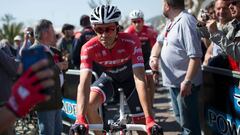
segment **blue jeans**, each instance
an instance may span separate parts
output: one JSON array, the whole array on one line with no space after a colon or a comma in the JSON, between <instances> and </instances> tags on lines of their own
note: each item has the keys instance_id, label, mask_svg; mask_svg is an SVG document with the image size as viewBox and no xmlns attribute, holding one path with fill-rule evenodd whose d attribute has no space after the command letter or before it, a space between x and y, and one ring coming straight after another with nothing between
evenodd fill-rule
<instances>
[{"instance_id":1,"label":"blue jeans","mask_svg":"<svg viewBox=\"0 0 240 135\"><path fill-rule=\"evenodd\" d=\"M61 135L62 129L63 129L62 122L62 116L61 109L59 109L57 110L45 111L41 112L37 112L38 117L39 133L41 135Z\"/></svg>"},{"instance_id":2,"label":"blue jeans","mask_svg":"<svg viewBox=\"0 0 240 135\"><path fill-rule=\"evenodd\" d=\"M182 135L201 135L200 123L199 119L198 102L198 91L200 90L200 86L193 86L191 95L184 97L180 96L180 88L169 88L170 92L173 110L176 118L176 120L180 125L182 129Z\"/></svg>"}]
</instances>

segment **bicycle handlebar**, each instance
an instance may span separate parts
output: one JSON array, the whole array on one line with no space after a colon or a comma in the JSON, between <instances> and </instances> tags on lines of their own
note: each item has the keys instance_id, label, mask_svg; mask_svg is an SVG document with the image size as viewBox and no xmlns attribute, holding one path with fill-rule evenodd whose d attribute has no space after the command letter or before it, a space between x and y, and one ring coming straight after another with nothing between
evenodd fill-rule
<instances>
[{"instance_id":1,"label":"bicycle handlebar","mask_svg":"<svg viewBox=\"0 0 240 135\"><path fill-rule=\"evenodd\" d=\"M143 131L147 132L145 125L141 124L132 124L118 125L114 125L110 124L109 126L109 130L112 131L118 131L122 130L133 131ZM103 131L105 130L103 124L89 124L89 130L94 131Z\"/></svg>"}]
</instances>

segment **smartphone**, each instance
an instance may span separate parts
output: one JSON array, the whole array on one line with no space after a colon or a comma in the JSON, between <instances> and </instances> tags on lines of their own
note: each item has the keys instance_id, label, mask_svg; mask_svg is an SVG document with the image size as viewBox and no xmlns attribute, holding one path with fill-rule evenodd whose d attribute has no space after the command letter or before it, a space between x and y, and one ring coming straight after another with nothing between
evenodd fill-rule
<instances>
[{"instance_id":1,"label":"smartphone","mask_svg":"<svg viewBox=\"0 0 240 135\"><path fill-rule=\"evenodd\" d=\"M21 62L23 63L23 71L26 72L24 71L28 70L28 68L37 62L43 59L46 59L47 57L45 52L44 51L44 47L42 46L37 46L35 47L26 49L25 48L22 52Z\"/></svg>"},{"instance_id":2,"label":"smartphone","mask_svg":"<svg viewBox=\"0 0 240 135\"><path fill-rule=\"evenodd\" d=\"M21 61L23 64L23 72L27 71L31 66L41 60L46 59L47 59L47 56L45 51L43 50L45 50L43 46L36 46L36 47L25 49L22 51ZM50 92L49 88L42 90L41 93L48 94L50 94Z\"/></svg>"}]
</instances>

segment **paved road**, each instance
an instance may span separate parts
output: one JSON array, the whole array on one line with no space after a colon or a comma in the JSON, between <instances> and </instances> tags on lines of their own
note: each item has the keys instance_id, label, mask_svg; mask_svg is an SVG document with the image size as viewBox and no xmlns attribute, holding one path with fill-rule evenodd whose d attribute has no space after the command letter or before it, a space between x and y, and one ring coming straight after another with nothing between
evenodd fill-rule
<instances>
[{"instance_id":1,"label":"paved road","mask_svg":"<svg viewBox=\"0 0 240 135\"><path fill-rule=\"evenodd\" d=\"M174 118L173 113L171 107L171 103L170 105L171 99L170 101L168 90L167 91L164 87L159 87L155 93L155 97L154 95L155 101L154 105L155 117L156 119L163 128L164 130L164 135L176 135L180 133L180 128L176 122Z\"/></svg>"}]
</instances>

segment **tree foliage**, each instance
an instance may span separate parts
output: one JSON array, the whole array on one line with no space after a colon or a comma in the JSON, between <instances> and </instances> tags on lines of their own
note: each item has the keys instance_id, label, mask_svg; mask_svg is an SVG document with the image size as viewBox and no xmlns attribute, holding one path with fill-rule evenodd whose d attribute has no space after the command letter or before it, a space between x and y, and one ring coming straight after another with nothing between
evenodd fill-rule
<instances>
[{"instance_id":1,"label":"tree foliage","mask_svg":"<svg viewBox=\"0 0 240 135\"><path fill-rule=\"evenodd\" d=\"M13 44L14 40L14 37L19 34L20 34L21 31L24 25L21 21L20 23L14 22L15 18L10 14L6 14L0 19L3 23L0 29L0 39L4 39L2 38L8 39L11 44Z\"/></svg>"}]
</instances>

